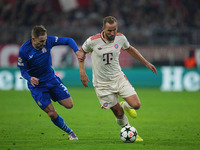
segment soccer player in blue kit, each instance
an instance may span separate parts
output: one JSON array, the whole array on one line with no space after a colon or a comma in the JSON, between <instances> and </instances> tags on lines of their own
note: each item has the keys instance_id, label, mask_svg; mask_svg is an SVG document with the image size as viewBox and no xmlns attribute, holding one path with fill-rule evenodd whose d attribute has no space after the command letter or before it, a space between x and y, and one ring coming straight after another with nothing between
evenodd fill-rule
<instances>
[{"instance_id":1,"label":"soccer player in blue kit","mask_svg":"<svg viewBox=\"0 0 200 150\"><path fill-rule=\"evenodd\" d=\"M47 31L45 27L41 25L37 25L33 27L31 35L32 38L23 44L20 49L19 53L18 62L18 66L20 69L22 77L28 81L27 84L32 96L37 104L41 109L47 113L53 123L68 134L69 140L78 140L78 138L72 129L67 126L62 117L58 115L51 102L51 99L58 102L66 108L69 109L73 107L73 103L72 99L68 90L62 82L59 77L56 76L54 71L52 67L51 53L50 52L53 46L60 45L69 45L73 50L76 54L77 58L81 61L83 57L83 53L79 51L77 46L75 42L72 38L51 36L47 36Z\"/></svg>"}]
</instances>

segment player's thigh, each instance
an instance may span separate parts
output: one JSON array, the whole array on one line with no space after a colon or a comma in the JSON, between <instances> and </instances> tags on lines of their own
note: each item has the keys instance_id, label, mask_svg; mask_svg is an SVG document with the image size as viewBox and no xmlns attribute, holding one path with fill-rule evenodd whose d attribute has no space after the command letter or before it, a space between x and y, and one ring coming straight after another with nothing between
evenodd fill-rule
<instances>
[{"instance_id":1,"label":"player's thigh","mask_svg":"<svg viewBox=\"0 0 200 150\"><path fill-rule=\"evenodd\" d=\"M136 94L123 98L126 102L127 101L128 104L135 109L139 109L141 106L141 104L139 98L137 94Z\"/></svg>"},{"instance_id":2,"label":"player's thigh","mask_svg":"<svg viewBox=\"0 0 200 150\"><path fill-rule=\"evenodd\" d=\"M39 106L43 111L45 107L46 108L51 102L50 97L50 93L49 95L48 89L44 88L39 88L33 87L31 88L31 87L29 88L32 96L38 106Z\"/></svg>"},{"instance_id":3,"label":"player's thigh","mask_svg":"<svg viewBox=\"0 0 200 150\"><path fill-rule=\"evenodd\" d=\"M119 94L124 100L128 102L128 104L134 108L135 109L139 109L141 105L139 98L134 88L130 83L126 77L124 75L123 79L122 77L119 84L120 84Z\"/></svg>"},{"instance_id":4,"label":"player's thigh","mask_svg":"<svg viewBox=\"0 0 200 150\"><path fill-rule=\"evenodd\" d=\"M136 94L136 92L134 88L130 83L126 77L124 74L123 77L122 75L119 81L118 80L119 87L118 91L119 89L119 95L123 98L129 97L130 96Z\"/></svg>"},{"instance_id":5,"label":"player's thigh","mask_svg":"<svg viewBox=\"0 0 200 150\"><path fill-rule=\"evenodd\" d=\"M66 102L71 103L72 99L71 100L71 96L67 88L62 82L58 77L57 80L54 80L50 83L54 85L53 88L52 87L50 91L51 99L56 102L57 101L64 101L60 103L63 104L65 106L66 106L65 104Z\"/></svg>"},{"instance_id":6,"label":"player's thigh","mask_svg":"<svg viewBox=\"0 0 200 150\"><path fill-rule=\"evenodd\" d=\"M60 104L64 106L64 107L69 109L73 107L73 101L71 97L68 97L68 98L61 100L58 101Z\"/></svg>"}]
</instances>

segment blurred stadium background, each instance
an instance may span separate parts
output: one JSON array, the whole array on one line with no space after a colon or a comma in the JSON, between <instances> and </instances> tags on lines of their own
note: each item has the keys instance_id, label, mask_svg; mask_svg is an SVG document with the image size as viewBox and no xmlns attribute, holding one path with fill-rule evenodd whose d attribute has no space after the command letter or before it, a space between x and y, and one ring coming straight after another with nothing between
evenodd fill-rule
<instances>
[{"instance_id":1,"label":"blurred stadium background","mask_svg":"<svg viewBox=\"0 0 200 150\"><path fill-rule=\"evenodd\" d=\"M199 149L200 145L200 115L199 102L200 92L200 0L0 0L0 115L0 149L11 150L11 149L26 150L58 150L65 149L81 150L106 149L110 150L115 149L135 149L144 150L151 149L172 150L176 149L180 150ZM144 138L144 142L132 144L124 144L120 139L119 134L120 128L116 124L112 113L106 111L102 111L93 88L85 88L81 85L77 61L73 51L67 46L61 46L55 47L52 51L52 61L57 74L62 80L68 88L74 100L74 108L67 111L57 103L54 103L56 110L65 119L67 123L77 134L80 140L76 142L67 141L67 135L53 125L46 114L42 113L32 98L30 92L26 90L26 81L19 79L20 75L20 71L17 67L17 62L19 49L23 42L27 41L30 37L32 27L37 24L43 24L47 29L49 35L72 37L80 47L87 38L102 31L102 19L109 15L113 15L118 19L119 31L125 35L131 44L139 50L143 56L157 67L158 73L156 76L142 64L133 59L125 52L121 51L120 61L122 69L131 83L136 89L142 102L142 106L138 113L138 120L129 119L130 124L137 128L139 135ZM92 87L92 76L90 56L87 56L86 65L86 71L90 79L89 86Z\"/></svg>"},{"instance_id":2,"label":"blurred stadium background","mask_svg":"<svg viewBox=\"0 0 200 150\"><path fill-rule=\"evenodd\" d=\"M88 37L97 33L101 32L102 26L102 19L106 16L111 15L115 16L118 20L119 27L118 31L124 34L132 45L138 49L144 57L156 66L158 70L158 76L154 75L140 63L130 57L126 52L121 52L120 61L123 70L132 84L136 87L154 87L166 91L180 91L185 90L192 91L196 91L200 90L200 8L200 0L123 0L125 1L117 0L0 0L0 90L22 90L26 89L26 84L24 80L19 80L20 73L16 66L19 49L22 43L26 41L30 38L30 31L34 25L39 24L46 26L49 35L72 37L80 47ZM53 64L58 74L68 86L82 86L79 78L78 65L74 54L72 50L65 46L54 47L52 51ZM89 55L86 61L88 74L91 81L91 63Z\"/></svg>"}]
</instances>

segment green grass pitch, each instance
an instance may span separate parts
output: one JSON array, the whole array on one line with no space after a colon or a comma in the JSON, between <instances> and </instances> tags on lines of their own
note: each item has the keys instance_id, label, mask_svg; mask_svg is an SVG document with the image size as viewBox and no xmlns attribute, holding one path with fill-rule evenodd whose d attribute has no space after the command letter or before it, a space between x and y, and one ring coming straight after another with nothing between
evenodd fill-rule
<instances>
[{"instance_id":1,"label":"green grass pitch","mask_svg":"<svg viewBox=\"0 0 200 150\"><path fill-rule=\"evenodd\" d=\"M32 98L29 91L0 91L0 150L82 150L100 150L98 149L107 150L158 150L194 150L199 149L200 145L200 92L162 92L158 89L135 88L140 98L142 105L141 109L137 111L139 116L135 119L132 119L128 116L130 124L134 126L138 130L139 134L144 140L143 142L127 143L122 142L119 135L120 127L116 124L114 116L110 110L102 110L93 88L72 88L68 88L72 96L74 103L73 109L68 110L57 103L53 103L59 115L63 117L65 121L76 133L79 138L79 141L71 141L67 140L67 134L52 124L49 118L36 104Z\"/></svg>"}]
</instances>

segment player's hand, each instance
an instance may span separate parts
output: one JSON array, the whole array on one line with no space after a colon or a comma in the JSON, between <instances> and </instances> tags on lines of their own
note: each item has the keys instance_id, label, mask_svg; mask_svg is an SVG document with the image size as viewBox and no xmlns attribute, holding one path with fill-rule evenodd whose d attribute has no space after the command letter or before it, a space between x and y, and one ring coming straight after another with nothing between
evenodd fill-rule
<instances>
[{"instance_id":1,"label":"player's hand","mask_svg":"<svg viewBox=\"0 0 200 150\"><path fill-rule=\"evenodd\" d=\"M39 79L35 77L31 77L30 81L33 86L35 87L35 85L39 85Z\"/></svg>"},{"instance_id":2,"label":"player's hand","mask_svg":"<svg viewBox=\"0 0 200 150\"><path fill-rule=\"evenodd\" d=\"M145 66L148 68L154 73L157 74L157 70L153 64L149 63Z\"/></svg>"},{"instance_id":3,"label":"player's hand","mask_svg":"<svg viewBox=\"0 0 200 150\"><path fill-rule=\"evenodd\" d=\"M84 61L85 57L85 52L81 49L82 50L78 50L76 53L77 57L80 62Z\"/></svg>"},{"instance_id":4,"label":"player's hand","mask_svg":"<svg viewBox=\"0 0 200 150\"><path fill-rule=\"evenodd\" d=\"M88 76L84 73L82 74L81 74L80 78L82 83L85 87L89 87L88 86L87 80L88 82L89 80Z\"/></svg>"}]
</instances>

